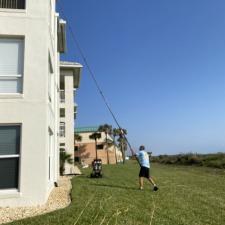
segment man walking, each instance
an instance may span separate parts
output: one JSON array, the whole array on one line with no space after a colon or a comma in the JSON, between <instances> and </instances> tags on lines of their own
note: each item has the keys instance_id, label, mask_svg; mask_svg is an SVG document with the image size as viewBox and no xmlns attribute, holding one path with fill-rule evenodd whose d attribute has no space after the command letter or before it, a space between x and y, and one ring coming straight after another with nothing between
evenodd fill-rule
<instances>
[{"instance_id":1,"label":"man walking","mask_svg":"<svg viewBox=\"0 0 225 225\"><path fill-rule=\"evenodd\" d=\"M153 189L155 191L159 190L158 189L157 185L151 177L149 172L150 168L150 162L148 153L145 150L145 146L141 145L139 149L138 159L141 167L139 175L139 180L140 190L143 190L144 178L147 178L152 185L154 186Z\"/></svg>"}]
</instances>

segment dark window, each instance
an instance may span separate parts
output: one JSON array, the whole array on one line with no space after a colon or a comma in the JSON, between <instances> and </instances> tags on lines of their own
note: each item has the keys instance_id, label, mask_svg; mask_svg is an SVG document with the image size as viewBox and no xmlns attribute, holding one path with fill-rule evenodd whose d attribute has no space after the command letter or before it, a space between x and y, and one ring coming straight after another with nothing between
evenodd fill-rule
<instances>
[{"instance_id":1,"label":"dark window","mask_svg":"<svg viewBox=\"0 0 225 225\"><path fill-rule=\"evenodd\" d=\"M60 117L63 117L64 119L65 115L65 108L60 108Z\"/></svg>"},{"instance_id":2,"label":"dark window","mask_svg":"<svg viewBox=\"0 0 225 225\"><path fill-rule=\"evenodd\" d=\"M7 158L3 159L0 159L0 189L5 189L18 188L18 169L19 159L17 158Z\"/></svg>"},{"instance_id":3,"label":"dark window","mask_svg":"<svg viewBox=\"0 0 225 225\"><path fill-rule=\"evenodd\" d=\"M104 145L100 144L101 145L97 145L97 149L100 150L104 149Z\"/></svg>"},{"instance_id":4,"label":"dark window","mask_svg":"<svg viewBox=\"0 0 225 225\"><path fill-rule=\"evenodd\" d=\"M65 152L65 148L60 148L60 152Z\"/></svg>"},{"instance_id":5,"label":"dark window","mask_svg":"<svg viewBox=\"0 0 225 225\"><path fill-rule=\"evenodd\" d=\"M60 76L60 90L65 90L65 85L64 76Z\"/></svg>"},{"instance_id":6,"label":"dark window","mask_svg":"<svg viewBox=\"0 0 225 225\"><path fill-rule=\"evenodd\" d=\"M20 126L0 126L0 189L7 189L18 188L19 167L20 147Z\"/></svg>"},{"instance_id":7,"label":"dark window","mask_svg":"<svg viewBox=\"0 0 225 225\"><path fill-rule=\"evenodd\" d=\"M80 162L80 157L75 157L74 160L76 162Z\"/></svg>"},{"instance_id":8,"label":"dark window","mask_svg":"<svg viewBox=\"0 0 225 225\"><path fill-rule=\"evenodd\" d=\"M59 94L60 92L60 103L65 103L65 91L64 90L60 90Z\"/></svg>"},{"instance_id":9,"label":"dark window","mask_svg":"<svg viewBox=\"0 0 225 225\"><path fill-rule=\"evenodd\" d=\"M79 147L77 146L75 146L74 150L77 151L79 150Z\"/></svg>"},{"instance_id":10,"label":"dark window","mask_svg":"<svg viewBox=\"0 0 225 225\"><path fill-rule=\"evenodd\" d=\"M60 146L65 146L65 143L60 143Z\"/></svg>"}]
</instances>

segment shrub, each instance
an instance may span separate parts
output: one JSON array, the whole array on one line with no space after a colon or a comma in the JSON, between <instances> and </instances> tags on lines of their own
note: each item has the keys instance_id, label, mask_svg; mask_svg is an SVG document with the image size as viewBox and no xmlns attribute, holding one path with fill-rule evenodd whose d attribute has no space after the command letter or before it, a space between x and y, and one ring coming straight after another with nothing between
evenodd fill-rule
<instances>
[{"instance_id":1,"label":"shrub","mask_svg":"<svg viewBox=\"0 0 225 225\"><path fill-rule=\"evenodd\" d=\"M150 161L164 164L177 165L193 165L211 167L216 168L225 169L225 153L209 154L197 154L187 153L189 154L170 155L163 155L155 156L150 159L152 160Z\"/></svg>"}]
</instances>

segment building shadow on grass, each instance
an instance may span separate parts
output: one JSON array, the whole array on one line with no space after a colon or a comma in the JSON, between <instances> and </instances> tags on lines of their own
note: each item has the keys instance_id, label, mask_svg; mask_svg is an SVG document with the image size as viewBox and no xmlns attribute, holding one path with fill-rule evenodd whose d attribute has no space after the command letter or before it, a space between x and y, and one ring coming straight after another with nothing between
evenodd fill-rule
<instances>
[{"instance_id":1,"label":"building shadow on grass","mask_svg":"<svg viewBox=\"0 0 225 225\"><path fill-rule=\"evenodd\" d=\"M137 188L126 186L119 185L105 184L91 184L89 185L100 187L117 188L116 189L132 190L139 191L139 189Z\"/></svg>"}]
</instances>

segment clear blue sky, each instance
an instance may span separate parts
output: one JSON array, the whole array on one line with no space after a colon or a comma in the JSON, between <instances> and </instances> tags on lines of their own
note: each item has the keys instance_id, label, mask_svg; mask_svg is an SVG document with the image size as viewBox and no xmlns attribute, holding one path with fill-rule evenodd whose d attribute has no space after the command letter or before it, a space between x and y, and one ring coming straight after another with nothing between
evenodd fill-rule
<instances>
[{"instance_id":1,"label":"clear blue sky","mask_svg":"<svg viewBox=\"0 0 225 225\"><path fill-rule=\"evenodd\" d=\"M128 130L130 141L135 148L141 144L145 144L147 148L155 154L189 152L198 152L203 153L210 152L225 151L225 4L225 0L115 0L111 1L101 0L60 0L70 24L99 82L122 126ZM103 103L85 67L84 69L80 88L77 93L76 100L79 106L76 126L97 125L107 123L115 125ZM73 60L83 63L68 31L67 35L68 47L68 53L62 56L62 60Z\"/></svg>"}]
</instances>

